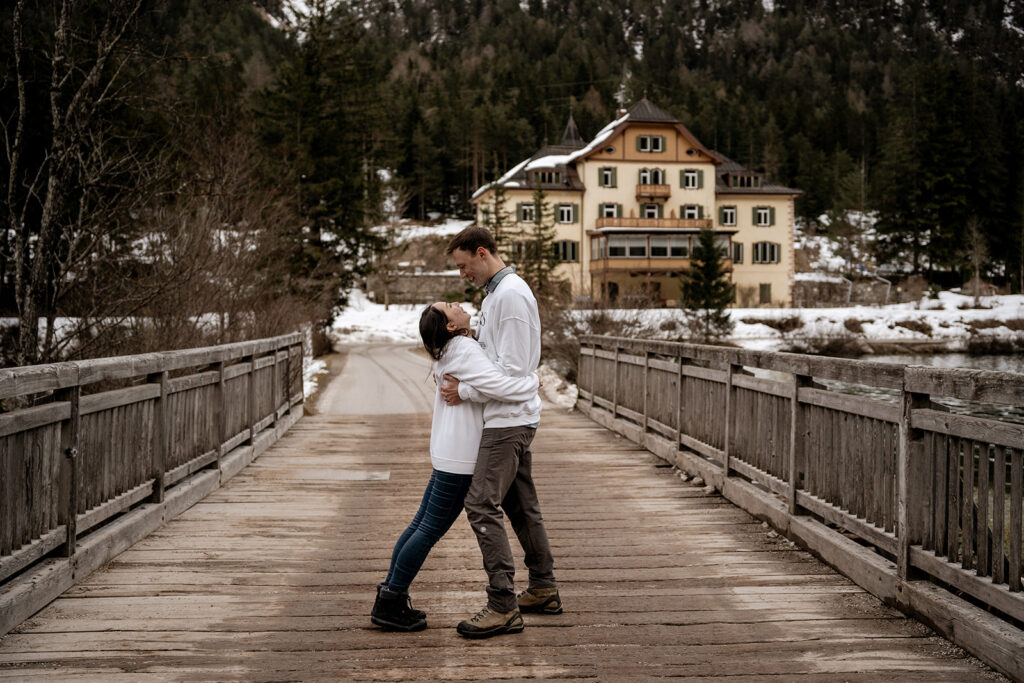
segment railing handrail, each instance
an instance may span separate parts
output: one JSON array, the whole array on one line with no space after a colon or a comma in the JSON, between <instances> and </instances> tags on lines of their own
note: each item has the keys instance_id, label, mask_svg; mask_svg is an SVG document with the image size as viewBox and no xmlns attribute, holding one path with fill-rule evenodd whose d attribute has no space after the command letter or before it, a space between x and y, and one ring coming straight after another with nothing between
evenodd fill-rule
<instances>
[{"instance_id":1,"label":"railing handrail","mask_svg":"<svg viewBox=\"0 0 1024 683\"><path fill-rule=\"evenodd\" d=\"M122 379L206 364L227 361L268 352L272 349L300 343L304 337L301 333L297 332L268 338L204 347L82 360L0 369L0 400L23 395L63 389L110 379Z\"/></svg>"}]
</instances>

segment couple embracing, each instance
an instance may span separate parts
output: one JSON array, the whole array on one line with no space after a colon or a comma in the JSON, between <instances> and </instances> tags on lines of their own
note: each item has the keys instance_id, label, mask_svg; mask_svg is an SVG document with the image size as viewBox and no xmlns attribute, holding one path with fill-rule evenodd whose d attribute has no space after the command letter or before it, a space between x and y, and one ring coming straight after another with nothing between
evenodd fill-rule
<instances>
[{"instance_id":1,"label":"couple embracing","mask_svg":"<svg viewBox=\"0 0 1024 683\"><path fill-rule=\"evenodd\" d=\"M408 589L432 547L454 523L464 507L479 544L488 581L486 606L475 616L458 624L457 633L475 639L524 630L521 612L562 613L562 607L553 572L553 560L532 477L530 447L540 420L539 378L534 374L540 359L540 323L536 300L527 284L498 255L495 240L485 228L468 227L453 238L447 249L464 278L485 290L476 338L469 331L469 316L458 304L438 302L425 309L420 320L421 341L434 361L433 371L437 385L430 440L432 472L417 513L395 545L386 579L380 584L370 620L388 630L415 631L426 627L426 614L412 607ZM513 587L514 563L502 513L508 517L522 547L529 574L528 588L517 595Z\"/></svg>"}]
</instances>

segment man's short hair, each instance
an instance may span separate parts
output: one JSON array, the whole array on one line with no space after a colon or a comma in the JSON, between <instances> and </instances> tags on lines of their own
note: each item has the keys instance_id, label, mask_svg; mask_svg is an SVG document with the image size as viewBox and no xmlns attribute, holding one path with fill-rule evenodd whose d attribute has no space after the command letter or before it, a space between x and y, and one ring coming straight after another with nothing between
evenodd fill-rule
<instances>
[{"instance_id":1,"label":"man's short hair","mask_svg":"<svg viewBox=\"0 0 1024 683\"><path fill-rule=\"evenodd\" d=\"M487 229L479 226L469 226L454 236L448 245L446 254L450 255L457 249L461 249L473 253L475 253L479 247L483 247L493 254L497 254L497 245L495 239Z\"/></svg>"}]
</instances>

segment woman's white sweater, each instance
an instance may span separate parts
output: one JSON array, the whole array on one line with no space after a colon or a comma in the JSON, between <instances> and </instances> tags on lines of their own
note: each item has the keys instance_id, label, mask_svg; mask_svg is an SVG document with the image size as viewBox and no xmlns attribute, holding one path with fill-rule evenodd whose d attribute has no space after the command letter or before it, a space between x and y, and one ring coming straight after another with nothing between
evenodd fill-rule
<instances>
[{"instance_id":1,"label":"woman's white sweater","mask_svg":"<svg viewBox=\"0 0 1024 683\"><path fill-rule=\"evenodd\" d=\"M440 390L444 374L450 374L471 387L488 400L519 402L527 401L537 394L539 378L532 373L524 377L510 377L501 372L487 356L475 339L459 335L448 342L439 360L434 363L434 375L437 385L431 431L430 448L432 465L437 470L457 474L473 474L483 427L483 403L468 401L452 406L446 404Z\"/></svg>"}]
</instances>

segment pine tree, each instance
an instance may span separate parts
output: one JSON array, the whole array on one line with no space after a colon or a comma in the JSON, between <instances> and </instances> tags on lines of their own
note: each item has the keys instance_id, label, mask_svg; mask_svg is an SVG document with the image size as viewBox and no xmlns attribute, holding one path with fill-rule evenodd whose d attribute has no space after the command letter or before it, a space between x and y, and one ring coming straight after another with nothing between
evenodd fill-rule
<instances>
[{"instance_id":1,"label":"pine tree","mask_svg":"<svg viewBox=\"0 0 1024 683\"><path fill-rule=\"evenodd\" d=\"M517 267L517 271L530 286L538 300L550 300L563 289L564 283L555 276L554 272L560 262L555 247L556 230L554 220L554 211L543 190L537 186L533 195L534 220L531 227L520 232L512 250L514 263Z\"/></svg>"},{"instance_id":2,"label":"pine tree","mask_svg":"<svg viewBox=\"0 0 1024 683\"><path fill-rule=\"evenodd\" d=\"M703 229L700 234L691 256L691 268L681 279L682 303L691 332L700 342L707 343L720 339L732 331L734 323L726 309L733 299L733 285L729 280L722 261L722 250L716 243L715 233L709 229Z\"/></svg>"}]
</instances>

